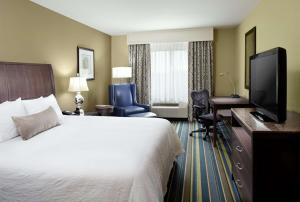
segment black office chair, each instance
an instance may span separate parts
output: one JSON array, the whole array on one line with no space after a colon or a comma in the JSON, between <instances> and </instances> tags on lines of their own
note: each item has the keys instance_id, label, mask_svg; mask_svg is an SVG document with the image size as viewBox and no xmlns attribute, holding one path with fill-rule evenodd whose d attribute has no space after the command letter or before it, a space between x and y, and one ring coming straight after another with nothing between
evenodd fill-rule
<instances>
[{"instance_id":1,"label":"black office chair","mask_svg":"<svg viewBox=\"0 0 300 202\"><path fill-rule=\"evenodd\" d=\"M205 90L197 91L193 91L191 92L191 96L193 103L193 118L195 118L198 123L202 124L202 127L197 130L191 132L189 135L192 136L193 133L198 132L206 132L203 138L204 140L208 136L210 131L211 133L213 128L210 127L213 125L213 115L210 111L209 98L209 94L208 90L204 89ZM217 122L221 121L221 119L217 114Z\"/></svg>"}]
</instances>

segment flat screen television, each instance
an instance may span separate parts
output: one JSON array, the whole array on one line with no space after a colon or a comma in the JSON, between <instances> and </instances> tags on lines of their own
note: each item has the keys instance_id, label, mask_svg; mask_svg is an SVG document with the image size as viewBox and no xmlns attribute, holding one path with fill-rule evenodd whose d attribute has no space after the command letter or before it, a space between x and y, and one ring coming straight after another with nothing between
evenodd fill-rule
<instances>
[{"instance_id":1,"label":"flat screen television","mask_svg":"<svg viewBox=\"0 0 300 202\"><path fill-rule=\"evenodd\" d=\"M267 121L284 122L286 119L286 102L287 98L286 94L287 90L287 79L286 50L282 48L276 48L251 56L250 59L250 87L249 91L250 103L256 106L256 112L252 114L254 115L259 119L263 121Z\"/></svg>"}]
</instances>

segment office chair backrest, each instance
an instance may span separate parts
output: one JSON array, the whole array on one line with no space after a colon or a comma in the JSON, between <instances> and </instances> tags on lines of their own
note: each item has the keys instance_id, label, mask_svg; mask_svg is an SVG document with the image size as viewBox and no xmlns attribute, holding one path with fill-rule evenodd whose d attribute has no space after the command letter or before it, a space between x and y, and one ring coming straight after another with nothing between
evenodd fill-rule
<instances>
[{"instance_id":1,"label":"office chair backrest","mask_svg":"<svg viewBox=\"0 0 300 202\"><path fill-rule=\"evenodd\" d=\"M206 107L201 110L201 114L208 114L210 112L209 99L209 94L208 90L204 89L205 90L197 91L192 91L191 93L191 97L193 101L193 105L203 106L203 107L205 106Z\"/></svg>"}]
</instances>

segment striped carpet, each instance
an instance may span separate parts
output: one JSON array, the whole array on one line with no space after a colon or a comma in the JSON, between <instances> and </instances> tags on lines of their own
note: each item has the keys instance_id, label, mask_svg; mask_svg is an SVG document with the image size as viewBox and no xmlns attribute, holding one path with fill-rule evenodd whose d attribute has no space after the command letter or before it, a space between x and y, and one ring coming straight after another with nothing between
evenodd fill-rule
<instances>
[{"instance_id":1,"label":"striped carpet","mask_svg":"<svg viewBox=\"0 0 300 202\"><path fill-rule=\"evenodd\" d=\"M182 144L186 152L178 157L170 176L169 183L169 188L165 198L165 202L192 202L201 201L206 202L210 201L214 202L221 201L240 201L239 195L236 187L234 183L231 179L231 165L229 156L231 151L228 141L230 136L230 131L223 122L218 125L218 129L223 135L223 137L218 136L217 147L213 147L212 142L210 138L203 140L199 133L194 133L194 137L189 137L189 132L198 128L199 124L195 122L193 124L186 121L179 121L177 122L172 122L180 138Z\"/></svg>"}]
</instances>

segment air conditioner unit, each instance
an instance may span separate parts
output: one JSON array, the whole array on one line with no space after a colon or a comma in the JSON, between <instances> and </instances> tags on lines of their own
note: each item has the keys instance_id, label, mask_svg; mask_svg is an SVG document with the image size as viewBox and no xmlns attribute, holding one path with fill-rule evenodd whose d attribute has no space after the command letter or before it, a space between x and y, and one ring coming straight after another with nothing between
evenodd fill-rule
<instances>
[{"instance_id":1,"label":"air conditioner unit","mask_svg":"<svg viewBox=\"0 0 300 202\"><path fill-rule=\"evenodd\" d=\"M152 105L151 110L152 112L156 113L158 117L167 118L188 118L188 104L186 103L179 103L175 105L174 103L168 105L165 103L163 104L156 104Z\"/></svg>"}]
</instances>

